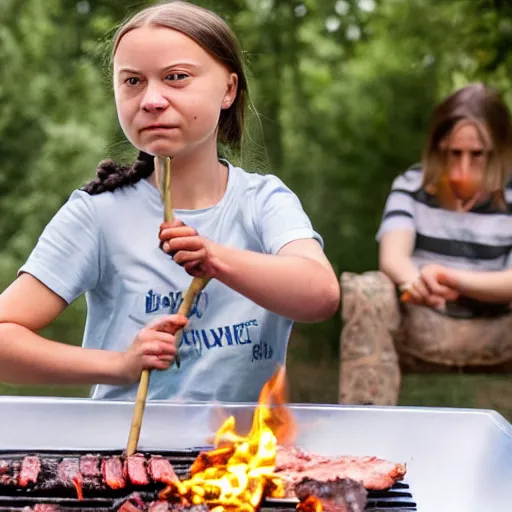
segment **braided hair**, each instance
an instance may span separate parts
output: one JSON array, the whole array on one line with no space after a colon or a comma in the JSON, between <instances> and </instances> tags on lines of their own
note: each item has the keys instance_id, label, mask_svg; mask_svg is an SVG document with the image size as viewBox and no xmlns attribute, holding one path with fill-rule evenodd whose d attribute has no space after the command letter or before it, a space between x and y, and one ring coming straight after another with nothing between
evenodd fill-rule
<instances>
[{"instance_id":1,"label":"braided hair","mask_svg":"<svg viewBox=\"0 0 512 512\"><path fill-rule=\"evenodd\" d=\"M130 167L121 165L112 160L104 160L99 163L97 169L97 177L85 185L82 189L90 195L95 195L100 194L106 191L112 192L117 189L130 185L133 185L142 179L147 178L154 172L154 163L153 156L141 151L138 155L136 160Z\"/></svg>"}]
</instances>

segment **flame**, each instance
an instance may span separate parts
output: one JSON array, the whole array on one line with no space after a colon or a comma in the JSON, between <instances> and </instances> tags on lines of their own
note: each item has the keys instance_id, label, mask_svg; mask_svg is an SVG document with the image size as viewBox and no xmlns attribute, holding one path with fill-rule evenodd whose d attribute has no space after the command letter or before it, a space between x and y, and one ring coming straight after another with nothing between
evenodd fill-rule
<instances>
[{"instance_id":1,"label":"flame","mask_svg":"<svg viewBox=\"0 0 512 512\"><path fill-rule=\"evenodd\" d=\"M296 425L292 415L286 406L286 385L285 370L282 366L263 386L254 414L250 432L245 436L236 433L235 417L230 416L216 432L213 450L199 454L190 469L190 478L179 482L173 482L160 493L159 498L189 506L206 503L214 512L235 511L252 512L258 509L263 497L283 498L285 494L284 483L274 472L278 444L286 445L295 442Z\"/></svg>"},{"instance_id":2,"label":"flame","mask_svg":"<svg viewBox=\"0 0 512 512\"><path fill-rule=\"evenodd\" d=\"M308 496L306 499L298 504L296 510L302 512L323 512L323 507L321 501L317 497L313 496Z\"/></svg>"}]
</instances>

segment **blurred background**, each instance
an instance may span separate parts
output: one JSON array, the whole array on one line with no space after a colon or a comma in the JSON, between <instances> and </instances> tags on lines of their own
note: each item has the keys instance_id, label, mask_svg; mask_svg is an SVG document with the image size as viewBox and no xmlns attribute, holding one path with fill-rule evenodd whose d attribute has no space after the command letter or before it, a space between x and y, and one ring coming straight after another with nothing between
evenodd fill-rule
<instances>
[{"instance_id":1,"label":"blurred background","mask_svg":"<svg viewBox=\"0 0 512 512\"><path fill-rule=\"evenodd\" d=\"M471 81L482 80L501 89L512 107L512 2L501 0L208 0L194 2L214 10L229 22L241 40L250 73L254 114L250 116L249 135L240 163L248 169L277 174L298 194L316 229L324 236L328 256L339 276L342 271L360 272L378 267L375 235L392 178L419 160L431 109L443 96ZM108 57L110 39L118 24L137 9L157 2L151 1L101 0L0 0L0 228L0 288L7 287L35 244L42 229L75 188L94 177L97 163L104 158L129 159L134 155L118 128L111 88ZM290 401L336 403L338 399L340 314L331 320L319 325L297 325L289 347ZM512 420L512 378L508 375L407 375L403 384L401 404L494 408ZM84 325L85 303L82 297L43 333L57 340L80 344ZM17 387L0 385L0 394L66 395L87 396L88 389L81 387Z\"/></svg>"}]
</instances>

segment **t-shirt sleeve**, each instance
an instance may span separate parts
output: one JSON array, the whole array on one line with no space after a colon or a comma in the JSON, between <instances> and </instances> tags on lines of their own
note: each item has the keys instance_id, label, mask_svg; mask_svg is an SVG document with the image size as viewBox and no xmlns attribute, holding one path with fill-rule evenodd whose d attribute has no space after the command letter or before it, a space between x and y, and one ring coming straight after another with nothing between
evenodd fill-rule
<instances>
[{"instance_id":1,"label":"t-shirt sleeve","mask_svg":"<svg viewBox=\"0 0 512 512\"><path fill-rule=\"evenodd\" d=\"M408 230L415 231L415 200L414 196L421 186L422 178L422 174L420 170L416 169L411 169L400 175L393 181L390 193L388 196L384 209L380 226L375 240L380 241L383 235L388 232L396 230Z\"/></svg>"},{"instance_id":2,"label":"t-shirt sleeve","mask_svg":"<svg viewBox=\"0 0 512 512\"><path fill-rule=\"evenodd\" d=\"M278 177L269 175L264 178L257 189L254 198L254 221L262 243L264 251L269 254L277 254L283 246L294 240L305 239L316 239L323 248L323 239L313 228L310 220L305 212L299 199Z\"/></svg>"},{"instance_id":3,"label":"t-shirt sleeve","mask_svg":"<svg viewBox=\"0 0 512 512\"><path fill-rule=\"evenodd\" d=\"M91 198L86 192L76 190L46 226L38 240L36 245L23 266L19 270L18 274L25 273L31 274L63 299L69 304L90 288L94 288L99 278L100 266L99 262L100 230Z\"/></svg>"}]
</instances>

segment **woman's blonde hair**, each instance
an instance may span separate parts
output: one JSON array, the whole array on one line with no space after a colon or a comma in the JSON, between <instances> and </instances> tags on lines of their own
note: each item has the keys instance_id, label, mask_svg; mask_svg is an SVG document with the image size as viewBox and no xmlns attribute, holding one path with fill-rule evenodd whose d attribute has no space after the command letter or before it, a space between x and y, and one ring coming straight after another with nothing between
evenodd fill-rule
<instances>
[{"instance_id":1,"label":"woman's blonde hair","mask_svg":"<svg viewBox=\"0 0 512 512\"><path fill-rule=\"evenodd\" d=\"M497 91L481 83L474 83L460 89L455 92L442 101L434 110L423 155L424 187L428 190L435 190L441 179L446 168L447 153L440 147L442 142L459 122L466 121L473 123L483 140L489 141L488 160L482 183L484 190L492 195L493 201L497 206L504 206L504 187L511 175L512 169L512 125L510 111Z\"/></svg>"}]
</instances>

